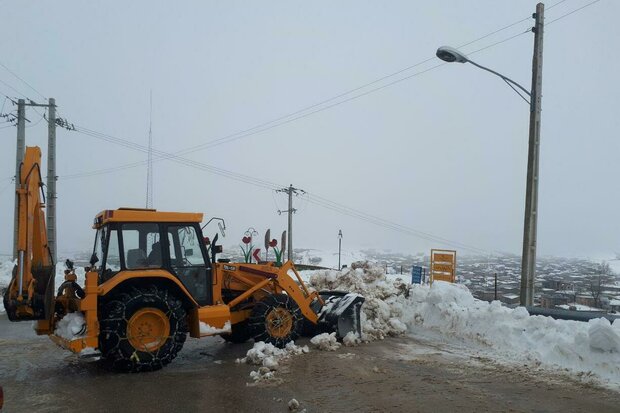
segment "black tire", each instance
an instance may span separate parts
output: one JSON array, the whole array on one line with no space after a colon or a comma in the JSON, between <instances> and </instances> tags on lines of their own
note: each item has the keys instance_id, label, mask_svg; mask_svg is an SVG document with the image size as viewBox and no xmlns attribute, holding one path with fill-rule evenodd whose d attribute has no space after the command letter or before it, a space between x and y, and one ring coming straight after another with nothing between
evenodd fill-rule
<instances>
[{"instance_id":1,"label":"black tire","mask_svg":"<svg viewBox=\"0 0 620 413\"><path fill-rule=\"evenodd\" d=\"M116 293L100 307L100 324L99 347L104 365L116 371L130 372L156 371L171 362L182 348L186 338L188 330L186 312L182 305L182 301L167 289L153 285L145 287L130 286ZM145 351L145 348L136 348L131 342L128 332L129 321L139 310L152 309L159 314L166 316L169 324L169 332L153 351Z\"/></svg>"},{"instance_id":2,"label":"black tire","mask_svg":"<svg viewBox=\"0 0 620 413\"><path fill-rule=\"evenodd\" d=\"M286 294L276 294L268 296L256 304L253 309L250 316L249 321L255 341L263 341L274 345L281 348L291 341L297 339L303 322L303 316L296 302ZM279 332L279 334L274 334L273 322L277 320L281 323L285 322L288 327L290 320L290 327ZM280 314L285 317L274 317L274 314Z\"/></svg>"},{"instance_id":3,"label":"black tire","mask_svg":"<svg viewBox=\"0 0 620 413\"><path fill-rule=\"evenodd\" d=\"M252 331L249 326L249 322L247 320L236 324L231 325L231 333L221 334L219 335L228 342L239 344L244 343L249 340L252 336Z\"/></svg>"}]
</instances>

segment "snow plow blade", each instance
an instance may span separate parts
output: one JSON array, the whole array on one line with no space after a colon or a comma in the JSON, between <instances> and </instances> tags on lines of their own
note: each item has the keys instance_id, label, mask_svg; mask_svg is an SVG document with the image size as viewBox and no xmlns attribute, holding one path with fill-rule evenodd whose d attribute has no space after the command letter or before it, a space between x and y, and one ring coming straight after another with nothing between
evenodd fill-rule
<instances>
[{"instance_id":1,"label":"snow plow blade","mask_svg":"<svg viewBox=\"0 0 620 413\"><path fill-rule=\"evenodd\" d=\"M336 332L337 337L341 339L351 332L355 333L361 339L361 307L365 299L364 297L358 294L339 291L321 291L319 294L325 303L318 313L319 317L318 324L319 329L326 332Z\"/></svg>"}]
</instances>

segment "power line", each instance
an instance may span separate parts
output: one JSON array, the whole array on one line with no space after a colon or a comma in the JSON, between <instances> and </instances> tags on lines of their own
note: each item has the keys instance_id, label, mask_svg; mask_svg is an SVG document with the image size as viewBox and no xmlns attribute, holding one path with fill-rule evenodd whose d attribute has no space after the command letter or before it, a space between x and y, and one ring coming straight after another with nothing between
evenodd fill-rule
<instances>
[{"instance_id":1,"label":"power line","mask_svg":"<svg viewBox=\"0 0 620 413\"><path fill-rule=\"evenodd\" d=\"M335 107L367 95L422 74L441 66L446 63L439 64L356 95L326 106L321 106L356 92L436 59L434 56L415 64L381 77L372 81L301 109L247 129L223 136L219 138L175 152L175 155L180 155L217 146L254 135L292 122ZM70 179L75 179L81 176L92 176L91 172L97 174L111 172L121 169L127 169L143 165L147 162L142 161L123 165L116 168L110 168L93 171L84 172L83 175L77 174L70 175ZM464 44L458 47L463 47L474 43L528 20L529 16L524 18ZM471 52L473 54L505 42L528 32L529 29L508 38ZM159 161L166 157L154 160Z\"/></svg>"},{"instance_id":2,"label":"power line","mask_svg":"<svg viewBox=\"0 0 620 413\"><path fill-rule=\"evenodd\" d=\"M44 99L47 100L47 98L29 83L14 72L1 62L0 61L0 66L1 66L11 74L25 84L32 90Z\"/></svg>"},{"instance_id":3,"label":"power line","mask_svg":"<svg viewBox=\"0 0 620 413\"><path fill-rule=\"evenodd\" d=\"M431 241L443 243L476 252L488 252L486 250L455 241L440 237L392 222L384 219L338 203L317 195L309 194L308 202L326 208L344 215L347 215L378 226L414 236ZM226 170L209 165L170 154L156 149L152 150L160 156L163 154L169 156L169 159L182 165L212 173L237 181L270 190L277 190L282 188L282 185L268 181ZM138 144L121 140L96 133L82 132L78 126L76 131L93 137L124 146L128 148L144 152L148 151L148 148Z\"/></svg>"},{"instance_id":4,"label":"power line","mask_svg":"<svg viewBox=\"0 0 620 413\"><path fill-rule=\"evenodd\" d=\"M599 2L601 0L595 0L589 3L588 3L583 6L573 10L550 21L545 23L546 25L547 26L555 22L573 14L590 6L594 4Z\"/></svg>"},{"instance_id":5,"label":"power line","mask_svg":"<svg viewBox=\"0 0 620 413\"><path fill-rule=\"evenodd\" d=\"M8 83L0 79L0 83L4 84L6 86L15 92L19 95L23 97L27 97L24 95Z\"/></svg>"}]
</instances>

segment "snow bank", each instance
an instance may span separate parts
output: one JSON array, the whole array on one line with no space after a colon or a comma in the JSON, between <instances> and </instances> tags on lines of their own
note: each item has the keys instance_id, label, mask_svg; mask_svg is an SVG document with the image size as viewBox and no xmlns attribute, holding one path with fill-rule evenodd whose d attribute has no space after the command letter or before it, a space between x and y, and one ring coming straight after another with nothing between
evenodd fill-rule
<instances>
[{"instance_id":1,"label":"snow bank","mask_svg":"<svg viewBox=\"0 0 620 413\"><path fill-rule=\"evenodd\" d=\"M86 329L84 315L80 312L74 312L66 315L56 324L55 335L63 338L67 340L73 340L82 337L84 334Z\"/></svg>"},{"instance_id":2,"label":"snow bank","mask_svg":"<svg viewBox=\"0 0 620 413\"><path fill-rule=\"evenodd\" d=\"M509 309L497 301L490 303L475 299L465 286L436 281L431 287L420 285L409 285L400 280L389 280L381 267L364 262L353 264L350 269L341 273L334 271L319 271L310 277L311 285L317 289L345 290L362 294L367 298L362 307L362 322L363 340L368 341L405 333L409 326L417 326L431 329L469 342L500 361L526 362L534 366L565 370L585 376L593 376L615 385L620 385L620 320L612 324L605 319L595 319L587 323L567 320L557 320L542 316L530 316L524 308Z\"/></svg>"}]
</instances>

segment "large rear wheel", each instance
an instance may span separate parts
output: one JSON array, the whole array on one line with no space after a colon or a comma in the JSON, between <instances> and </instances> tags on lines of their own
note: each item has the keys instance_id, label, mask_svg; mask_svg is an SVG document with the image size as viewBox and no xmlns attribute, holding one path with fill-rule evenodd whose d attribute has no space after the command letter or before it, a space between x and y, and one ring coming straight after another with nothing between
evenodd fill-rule
<instances>
[{"instance_id":1,"label":"large rear wheel","mask_svg":"<svg viewBox=\"0 0 620 413\"><path fill-rule=\"evenodd\" d=\"M101 308L100 321L99 349L102 354L104 363L114 370L128 372L153 371L161 368L172 361L183 346L188 330L185 310L180 299L165 288L154 285L146 287L133 286L123 289L105 302Z\"/></svg>"},{"instance_id":2,"label":"large rear wheel","mask_svg":"<svg viewBox=\"0 0 620 413\"><path fill-rule=\"evenodd\" d=\"M303 316L299 307L295 301L285 294L275 294L267 297L256 304L253 309L249 321L256 342L261 341L272 344L278 347L282 348L289 342L298 338L303 320Z\"/></svg>"}]
</instances>

